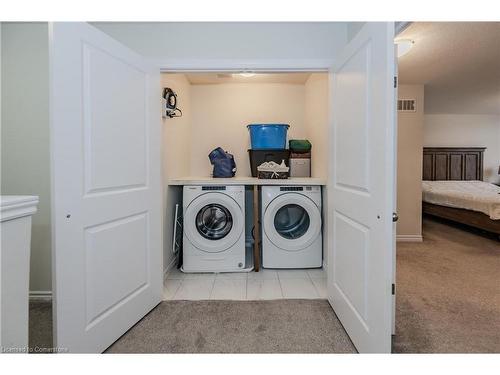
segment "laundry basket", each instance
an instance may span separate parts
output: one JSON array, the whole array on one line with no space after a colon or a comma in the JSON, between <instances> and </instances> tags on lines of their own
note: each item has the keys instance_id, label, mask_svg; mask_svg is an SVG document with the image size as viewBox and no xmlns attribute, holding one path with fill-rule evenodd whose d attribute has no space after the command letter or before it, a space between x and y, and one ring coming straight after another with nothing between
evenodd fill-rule
<instances>
[{"instance_id":1,"label":"laundry basket","mask_svg":"<svg viewBox=\"0 0 500 375\"><path fill-rule=\"evenodd\" d=\"M250 162L251 172L252 177L257 177L258 173L257 167L265 162L273 161L279 164L284 160L286 165L289 166L290 152L289 150L279 149L255 150L250 149L248 150Z\"/></svg>"}]
</instances>

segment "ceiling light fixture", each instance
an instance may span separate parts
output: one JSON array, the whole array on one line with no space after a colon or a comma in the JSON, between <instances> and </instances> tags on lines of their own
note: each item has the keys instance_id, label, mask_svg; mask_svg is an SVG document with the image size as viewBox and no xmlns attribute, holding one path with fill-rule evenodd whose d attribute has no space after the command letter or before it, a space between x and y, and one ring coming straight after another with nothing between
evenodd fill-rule
<instances>
[{"instance_id":1,"label":"ceiling light fixture","mask_svg":"<svg viewBox=\"0 0 500 375\"><path fill-rule=\"evenodd\" d=\"M247 71L239 73L240 76L247 78L255 76L255 73Z\"/></svg>"},{"instance_id":2,"label":"ceiling light fixture","mask_svg":"<svg viewBox=\"0 0 500 375\"><path fill-rule=\"evenodd\" d=\"M408 53L414 44L414 41L410 40L398 40L400 41L396 41L395 43L397 47L397 57L399 58Z\"/></svg>"}]
</instances>

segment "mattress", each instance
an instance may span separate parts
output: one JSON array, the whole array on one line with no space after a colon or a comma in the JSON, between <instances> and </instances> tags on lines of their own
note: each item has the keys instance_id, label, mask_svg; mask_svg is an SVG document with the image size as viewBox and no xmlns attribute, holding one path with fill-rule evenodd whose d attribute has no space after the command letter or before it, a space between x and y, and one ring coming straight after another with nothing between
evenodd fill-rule
<instances>
[{"instance_id":1,"label":"mattress","mask_svg":"<svg viewBox=\"0 0 500 375\"><path fill-rule=\"evenodd\" d=\"M500 187L493 184L481 181L422 181L422 198L424 202L444 206L471 210L481 212L487 215L494 220L500 220Z\"/></svg>"}]
</instances>

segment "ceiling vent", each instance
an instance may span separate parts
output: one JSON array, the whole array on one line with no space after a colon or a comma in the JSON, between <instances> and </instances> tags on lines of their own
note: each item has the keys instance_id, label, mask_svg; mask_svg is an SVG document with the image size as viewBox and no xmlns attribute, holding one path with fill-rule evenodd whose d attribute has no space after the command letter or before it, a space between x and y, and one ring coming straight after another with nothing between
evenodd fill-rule
<instances>
[{"instance_id":1,"label":"ceiling vent","mask_svg":"<svg viewBox=\"0 0 500 375\"><path fill-rule=\"evenodd\" d=\"M416 100L414 99L399 99L398 102L398 107L397 107L399 112L416 112Z\"/></svg>"}]
</instances>

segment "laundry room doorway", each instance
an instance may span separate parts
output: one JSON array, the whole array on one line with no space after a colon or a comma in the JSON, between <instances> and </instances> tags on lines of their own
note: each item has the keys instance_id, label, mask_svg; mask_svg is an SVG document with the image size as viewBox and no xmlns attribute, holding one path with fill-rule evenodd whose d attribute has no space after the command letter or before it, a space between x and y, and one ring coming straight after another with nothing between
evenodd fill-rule
<instances>
[{"instance_id":1,"label":"laundry room doorway","mask_svg":"<svg viewBox=\"0 0 500 375\"><path fill-rule=\"evenodd\" d=\"M165 217L164 266L166 270L171 269L176 261L176 255L172 250L172 231L176 207L183 208L182 187L196 183L213 185L238 184L245 186L245 235L247 246L260 245L255 243L255 237L264 238L265 230L262 226L263 209L260 203L261 186L256 177L256 165L265 161L283 162L290 167L291 179L282 181L284 185L314 185L321 197L322 187L327 185L328 161L328 129L329 117L328 88L328 71L251 71L197 72L161 72L162 85L176 93L178 107L183 116L163 119L163 174L165 203ZM286 123L288 128L288 139L282 149L253 150L247 125L258 123ZM236 165L235 177L231 179L211 179L213 167L210 163L208 156L218 146L233 155ZM307 139L312 145L310 151L299 155L296 159L288 146L288 140ZM311 228L316 230L314 236L321 236L321 227L326 218L319 202L316 216L312 216ZM320 260L317 268L327 263L325 235L318 253ZM326 280L321 281L319 295L312 284L305 286L319 297L326 298ZM283 218L299 211L282 209L279 216ZM305 171L294 170L295 162L308 166ZM258 260L252 265L258 271L262 263ZM294 240L300 245L303 238ZM176 285L169 293L176 293Z\"/></svg>"}]
</instances>

